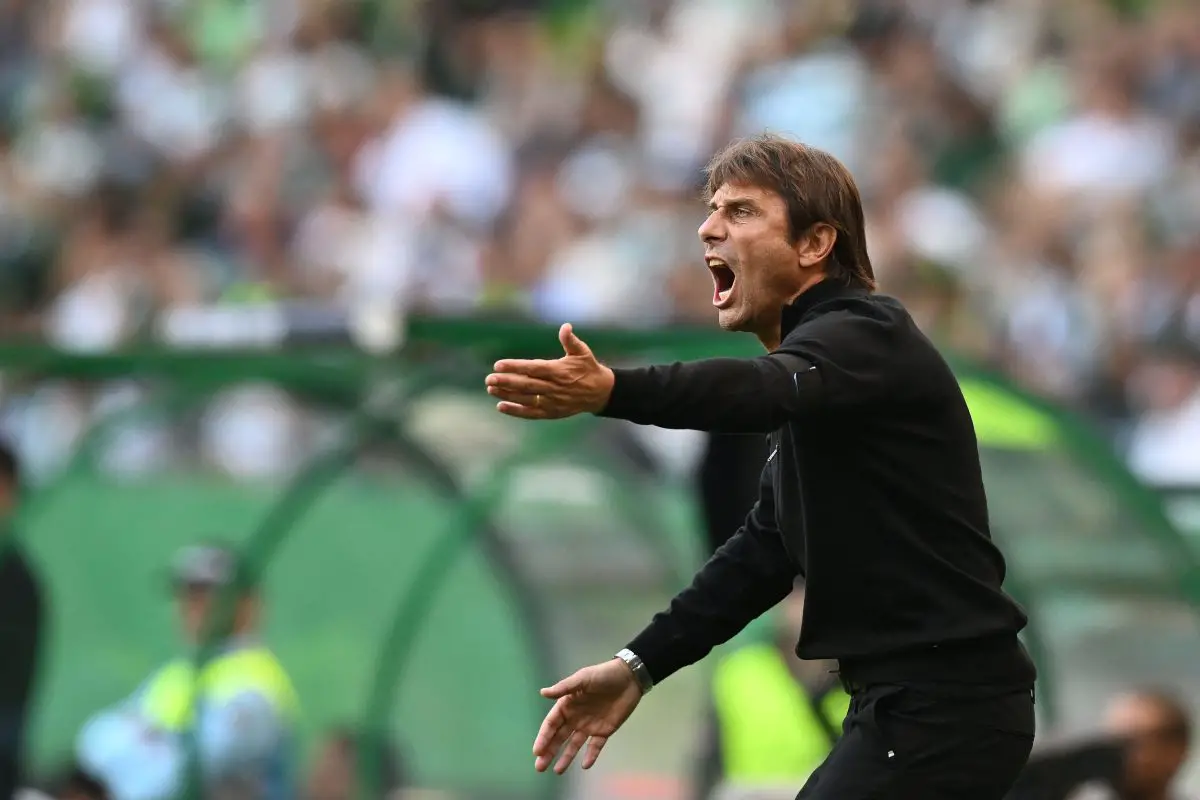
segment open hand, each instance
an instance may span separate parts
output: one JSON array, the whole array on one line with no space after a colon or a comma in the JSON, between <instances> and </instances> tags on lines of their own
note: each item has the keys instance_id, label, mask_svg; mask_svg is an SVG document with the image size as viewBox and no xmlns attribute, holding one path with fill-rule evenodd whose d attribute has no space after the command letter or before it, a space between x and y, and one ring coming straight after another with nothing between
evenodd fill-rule
<instances>
[{"instance_id":1,"label":"open hand","mask_svg":"<svg viewBox=\"0 0 1200 800\"><path fill-rule=\"evenodd\" d=\"M556 360L501 360L494 365L495 372L488 376L486 383L489 394L499 399L497 410L510 416L528 419L560 419L582 413L602 411L608 403L614 381L612 370L598 362L589 347L574 333L570 324L563 324L558 335L566 355Z\"/></svg>"},{"instance_id":2,"label":"open hand","mask_svg":"<svg viewBox=\"0 0 1200 800\"><path fill-rule=\"evenodd\" d=\"M619 658L584 668L551 687L541 690L541 696L557 700L545 718L534 742L535 770L544 772L561 749L561 754L554 766L555 773L563 774L586 743L588 747L581 766L586 770L595 763L608 739L630 716L642 698L642 691L629 667Z\"/></svg>"}]
</instances>

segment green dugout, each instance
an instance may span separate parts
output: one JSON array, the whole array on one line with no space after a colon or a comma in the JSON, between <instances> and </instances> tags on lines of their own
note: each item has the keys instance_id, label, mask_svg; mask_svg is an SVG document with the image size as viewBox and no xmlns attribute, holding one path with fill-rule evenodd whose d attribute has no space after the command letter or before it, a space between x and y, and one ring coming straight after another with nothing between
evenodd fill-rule
<instances>
[{"instance_id":1,"label":"green dugout","mask_svg":"<svg viewBox=\"0 0 1200 800\"><path fill-rule=\"evenodd\" d=\"M417 783L471 797L552 798L564 783L532 772L529 745L545 708L535 691L600 644L563 645L586 613L627 613L633 621L659 605L695 568L700 543L685 477L659 468L634 439L621 439L619 423L588 418L532 426L496 415L480 383L497 355L554 356L558 340L549 326L414 318L403 354L381 359L335 348L235 353L140 350L105 356L66 355L35 346L0 346L7 395L28 417L56 397L95 397L100 387L137 386L105 413L94 413L61 459L47 456L18 528L49 586L53 626L36 709L36 763L51 768L67 755L77 728L90 713L123 697L179 649L161 569L180 544L216 535L241 543L267 588L267 638L291 673L303 704L306 748L332 725L348 723L399 743ZM959 363L957 370L979 434L995 532L1011 563L1009 586L1032 614L1027 640L1043 674L1038 706L1045 724L1069 733L1093 725L1107 695L1132 683L1162 683L1186 688L1200 659L1200 569L1153 494L1138 485L1102 442L1065 413L1022 394L993 375ZM203 446L232 389L250 384L269 387L302 423L278 435L298 449L293 472L267 480L233 480ZM755 353L746 338L674 328L666 332L580 331L602 358L638 361ZM264 436L252 417L231 435Z\"/></svg>"}]
</instances>

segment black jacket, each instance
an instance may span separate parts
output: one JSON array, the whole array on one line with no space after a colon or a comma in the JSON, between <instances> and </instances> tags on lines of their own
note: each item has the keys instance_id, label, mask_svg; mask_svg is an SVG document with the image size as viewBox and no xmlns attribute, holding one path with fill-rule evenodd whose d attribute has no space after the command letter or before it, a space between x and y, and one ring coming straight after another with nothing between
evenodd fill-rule
<instances>
[{"instance_id":1,"label":"black jacket","mask_svg":"<svg viewBox=\"0 0 1200 800\"><path fill-rule=\"evenodd\" d=\"M616 371L615 390L603 415L661 427L768 434L769 454L761 478L760 497L739 532L706 563L692 583L627 646L641 657L656 682L699 659L785 597L799 574L806 580L806 607L797 653L801 658L863 661L957 643L1001 639L1016 645L1015 634L1027 624L1024 611L1001 590L1006 562L991 540L977 444L969 411L952 370L897 300L826 281L808 290L784 311L780 349L756 359L716 359Z\"/></svg>"}]
</instances>

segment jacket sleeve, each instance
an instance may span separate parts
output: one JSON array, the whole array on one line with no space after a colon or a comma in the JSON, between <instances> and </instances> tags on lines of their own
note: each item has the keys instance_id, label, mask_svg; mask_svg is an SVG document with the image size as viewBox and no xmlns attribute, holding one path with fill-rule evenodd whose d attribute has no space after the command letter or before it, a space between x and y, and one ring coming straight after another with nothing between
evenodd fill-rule
<instances>
[{"instance_id":1,"label":"jacket sleeve","mask_svg":"<svg viewBox=\"0 0 1200 800\"><path fill-rule=\"evenodd\" d=\"M692 584L677 595L666 610L657 614L646 628L627 646L641 658L653 680L658 683L680 669L702 659L716 646L728 641L748 624L788 595L799 572L784 545L780 531L776 527L774 502L769 472L764 468L759 498L740 530L710 558L694 578Z\"/></svg>"},{"instance_id":2,"label":"jacket sleeve","mask_svg":"<svg viewBox=\"0 0 1200 800\"><path fill-rule=\"evenodd\" d=\"M721 433L766 433L780 428L788 419L799 415L803 399L797 392L798 376L812 370L811 364L791 354L774 353L754 359L718 358L638 368L613 368L615 380L610 400L600 416L623 419L639 424L676 429L689 429Z\"/></svg>"},{"instance_id":3,"label":"jacket sleeve","mask_svg":"<svg viewBox=\"0 0 1200 800\"><path fill-rule=\"evenodd\" d=\"M724 433L768 433L789 422L831 409L886 399L895 386L913 382L894 380L910 366L905 360L927 349L910 347L913 331L907 316L874 317L835 310L799 328L775 352L753 359L718 358L637 368L613 369L615 380L609 403L599 416L624 419L638 424Z\"/></svg>"}]
</instances>

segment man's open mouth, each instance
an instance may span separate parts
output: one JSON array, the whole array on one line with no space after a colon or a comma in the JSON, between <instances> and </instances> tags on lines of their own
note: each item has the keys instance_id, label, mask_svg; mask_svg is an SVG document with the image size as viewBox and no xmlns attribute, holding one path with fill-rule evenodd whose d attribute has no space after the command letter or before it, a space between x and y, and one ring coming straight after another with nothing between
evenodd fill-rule
<instances>
[{"instance_id":1,"label":"man's open mouth","mask_svg":"<svg viewBox=\"0 0 1200 800\"><path fill-rule=\"evenodd\" d=\"M714 287L713 305L719 308L724 307L729 300L736 282L736 274L723 262L716 260L709 260L708 265L713 277Z\"/></svg>"}]
</instances>

